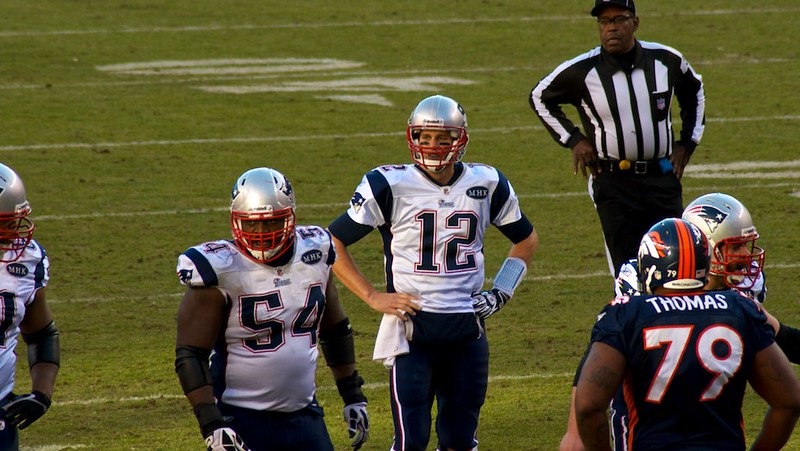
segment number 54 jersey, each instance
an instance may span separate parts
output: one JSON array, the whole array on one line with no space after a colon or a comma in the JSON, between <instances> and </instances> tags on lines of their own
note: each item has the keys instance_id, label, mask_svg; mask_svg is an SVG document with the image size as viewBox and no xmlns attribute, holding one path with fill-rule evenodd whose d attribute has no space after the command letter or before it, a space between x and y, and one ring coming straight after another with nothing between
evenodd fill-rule
<instances>
[{"instance_id":1,"label":"number 54 jersey","mask_svg":"<svg viewBox=\"0 0 800 451\"><path fill-rule=\"evenodd\" d=\"M618 297L602 310L592 332L592 342L601 342L613 347L625 356L628 368L621 386L630 416L628 443L630 449L647 449L657 443L659 449L682 449L689 444L707 443L710 449L744 449L745 443L741 410L744 393L756 353L775 342L759 303L733 290L726 290L664 296L648 295Z\"/></svg>"},{"instance_id":2,"label":"number 54 jersey","mask_svg":"<svg viewBox=\"0 0 800 451\"><path fill-rule=\"evenodd\" d=\"M191 287L215 287L225 296L229 311L223 337L218 342L210 359L215 396L228 404L251 409L290 412L306 407L314 398L316 362L318 357L317 340L318 326L325 307L325 295L335 254L330 237L323 228L312 226L297 226L293 257L286 265L274 267L257 262L243 254L230 240L210 241L190 248L178 257L177 273L182 284Z\"/></svg>"},{"instance_id":3,"label":"number 54 jersey","mask_svg":"<svg viewBox=\"0 0 800 451\"><path fill-rule=\"evenodd\" d=\"M19 258L13 262L0 263L0 306L0 400L13 391L16 363L16 352L20 331L19 325L25 316L27 306L33 301L37 290L47 285L49 278L49 259L45 251L36 240L32 240Z\"/></svg>"}]
</instances>

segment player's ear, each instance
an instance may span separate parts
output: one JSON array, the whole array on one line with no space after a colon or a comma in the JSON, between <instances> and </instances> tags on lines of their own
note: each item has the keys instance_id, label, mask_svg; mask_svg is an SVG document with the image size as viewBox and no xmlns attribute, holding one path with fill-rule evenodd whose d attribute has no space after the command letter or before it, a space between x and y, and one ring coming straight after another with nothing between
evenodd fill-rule
<instances>
[{"instance_id":1,"label":"player's ear","mask_svg":"<svg viewBox=\"0 0 800 451\"><path fill-rule=\"evenodd\" d=\"M638 29L639 25L639 18L638 16L634 16L632 19L632 28L634 34Z\"/></svg>"}]
</instances>

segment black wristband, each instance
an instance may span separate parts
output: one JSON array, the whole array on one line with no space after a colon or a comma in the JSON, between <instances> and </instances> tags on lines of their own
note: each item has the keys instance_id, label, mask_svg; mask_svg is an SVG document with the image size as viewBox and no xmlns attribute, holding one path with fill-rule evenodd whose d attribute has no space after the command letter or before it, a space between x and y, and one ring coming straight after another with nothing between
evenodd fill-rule
<instances>
[{"instance_id":1,"label":"black wristband","mask_svg":"<svg viewBox=\"0 0 800 451\"><path fill-rule=\"evenodd\" d=\"M359 376L357 371L354 371L352 375L338 380L336 382L337 388L344 403L346 405L362 402L368 402L360 387L364 384L364 380Z\"/></svg>"},{"instance_id":2,"label":"black wristband","mask_svg":"<svg viewBox=\"0 0 800 451\"><path fill-rule=\"evenodd\" d=\"M194 413L198 421L203 437L207 437L212 434L214 430L218 429L225 426L225 422L216 404L208 403L202 403L197 405L193 409Z\"/></svg>"},{"instance_id":3,"label":"black wristband","mask_svg":"<svg viewBox=\"0 0 800 451\"><path fill-rule=\"evenodd\" d=\"M36 400L44 405L48 408L51 406L51 399L44 393L38 390L33 390L31 393Z\"/></svg>"}]
</instances>

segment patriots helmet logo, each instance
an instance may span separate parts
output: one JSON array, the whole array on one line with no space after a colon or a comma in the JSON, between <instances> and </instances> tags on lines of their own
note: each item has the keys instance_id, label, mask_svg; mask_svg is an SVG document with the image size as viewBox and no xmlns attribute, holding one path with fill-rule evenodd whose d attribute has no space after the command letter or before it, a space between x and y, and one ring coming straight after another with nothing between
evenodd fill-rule
<instances>
[{"instance_id":1,"label":"patriots helmet logo","mask_svg":"<svg viewBox=\"0 0 800 451\"><path fill-rule=\"evenodd\" d=\"M189 269L182 269L178 272L178 276L179 278L181 283L185 284L189 284L190 283L193 276L193 270Z\"/></svg>"},{"instance_id":2,"label":"patriots helmet logo","mask_svg":"<svg viewBox=\"0 0 800 451\"><path fill-rule=\"evenodd\" d=\"M697 205L691 207L685 211L686 215L691 214L701 218L707 225L711 234L713 234L718 227L725 221L729 214L711 205Z\"/></svg>"}]
</instances>

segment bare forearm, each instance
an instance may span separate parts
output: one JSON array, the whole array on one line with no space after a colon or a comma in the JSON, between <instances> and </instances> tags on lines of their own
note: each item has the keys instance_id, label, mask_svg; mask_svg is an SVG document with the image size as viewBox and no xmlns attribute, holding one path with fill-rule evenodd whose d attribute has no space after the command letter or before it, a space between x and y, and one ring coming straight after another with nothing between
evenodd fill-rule
<instances>
[{"instance_id":1,"label":"bare forearm","mask_svg":"<svg viewBox=\"0 0 800 451\"><path fill-rule=\"evenodd\" d=\"M757 451L780 450L786 443L790 437L797 421L799 412L792 409L769 408L765 416L762 428L758 436L751 447L751 451Z\"/></svg>"},{"instance_id":2,"label":"bare forearm","mask_svg":"<svg viewBox=\"0 0 800 451\"><path fill-rule=\"evenodd\" d=\"M608 419L604 410L596 410L598 411L589 412L585 414L578 414L577 419L579 434L584 446L587 451L610 451Z\"/></svg>"}]
</instances>

